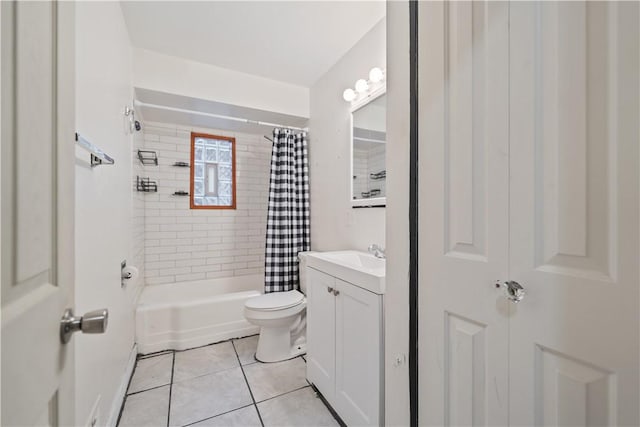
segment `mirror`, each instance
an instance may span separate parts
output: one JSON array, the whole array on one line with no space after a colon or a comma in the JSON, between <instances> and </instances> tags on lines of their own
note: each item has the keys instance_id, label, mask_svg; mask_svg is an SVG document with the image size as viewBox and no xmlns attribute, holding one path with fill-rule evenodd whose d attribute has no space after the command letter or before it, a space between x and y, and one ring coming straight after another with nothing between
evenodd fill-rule
<instances>
[{"instance_id":1,"label":"mirror","mask_svg":"<svg viewBox=\"0 0 640 427\"><path fill-rule=\"evenodd\" d=\"M352 183L351 187L352 207L381 207L386 205L386 166L385 162L386 152L386 94L382 93L376 97L370 97L364 105L357 106L352 110L351 167Z\"/></svg>"}]
</instances>

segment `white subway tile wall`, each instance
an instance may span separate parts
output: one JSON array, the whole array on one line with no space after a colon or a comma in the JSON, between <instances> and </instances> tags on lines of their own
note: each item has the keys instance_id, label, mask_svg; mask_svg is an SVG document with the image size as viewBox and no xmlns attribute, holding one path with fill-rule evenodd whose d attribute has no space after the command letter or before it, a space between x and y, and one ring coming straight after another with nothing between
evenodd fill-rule
<instances>
[{"instance_id":1,"label":"white subway tile wall","mask_svg":"<svg viewBox=\"0 0 640 427\"><path fill-rule=\"evenodd\" d=\"M133 138L132 161L132 186L133 190L132 195L132 250L131 249L132 258L127 260L128 265L136 266L139 271L139 277L138 281L144 281L145 265L145 194L136 191L136 176L145 174L144 167L138 159L138 150L143 149L144 145L144 133L140 131L135 133Z\"/></svg>"},{"instance_id":2,"label":"white subway tile wall","mask_svg":"<svg viewBox=\"0 0 640 427\"><path fill-rule=\"evenodd\" d=\"M150 285L263 273L271 145L262 135L230 132L220 130L152 122L146 122L144 132L144 149L157 151L160 166L143 166L143 176L158 182L158 193L142 193L145 201L144 247L145 265L145 283ZM237 209L231 210L189 209L189 197L172 195L177 191L189 191L190 168L172 166L176 161L190 162L190 135L192 131L236 138L236 187Z\"/></svg>"}]
</instances>

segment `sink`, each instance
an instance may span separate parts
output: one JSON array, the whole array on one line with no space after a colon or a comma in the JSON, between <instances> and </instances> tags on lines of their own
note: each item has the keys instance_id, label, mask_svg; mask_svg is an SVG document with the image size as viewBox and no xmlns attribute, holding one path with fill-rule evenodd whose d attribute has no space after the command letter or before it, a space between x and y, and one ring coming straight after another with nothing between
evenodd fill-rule
<instances>
[{"instance_id":1,"label":"sink","mask_svg":"<svg viewBox=\"0 0 640 427\"><path fill-rule=\"evenodd\" d=\"M385 264L385 259L378 258L370 254L356 251L340 251L338 252L328 252L323 254L324 257L339 263L350 265L362 269L382 269L382 273L384 274Z\"/></svg>"},{"instance_id":2,"label":"sink","mask_svg":"<svg viewBox=\"0 0 640 427\"><path fill-rule=\"evenodd\" d=\"M378 258L368 253L352 250L346 251L312 252L308 254L307 265L310 267L328 274L377 294L385 294L385 259Z\"/></svg>"}]
</instances>

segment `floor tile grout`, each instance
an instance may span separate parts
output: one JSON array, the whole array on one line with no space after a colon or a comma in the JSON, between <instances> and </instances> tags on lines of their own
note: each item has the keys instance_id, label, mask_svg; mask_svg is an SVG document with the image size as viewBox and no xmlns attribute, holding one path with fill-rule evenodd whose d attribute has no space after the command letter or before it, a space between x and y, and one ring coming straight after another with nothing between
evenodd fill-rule
<instances>
[{"instance_id":1,"label":"floor tile grout","mask_svg":"<svg viewBox=\"0 0 640 427\"><path fill-rule=\"evenodd\" d=\"M252 401L257 413L262 427L265 427L264 422L262 418L262 416L258 408L250 385L247 378L242 364L239 357L238 352L235 346L235 344L232 340L232 345L237 358L240 365L241 370L251 397Z\"/></svg>"},{"instance_id":2,"label":"floor tile grout","mask_svg":"<svg viewBox=\"0 0 640 427\"><path fill-rule=\"evenodd\" d=\"M188 427L201 422L219 417L228 414L232 412L251 407L253 407L256 405L252 403L247 405L236 408L222 413L209 417L187 424L186 424L181 427Z\"/></svg>"},{"instance_id":3,"label":"floor tile grout","mask_svg":"<svg viewBox=\"0 0 640 427\"><path fill-rule=\"evenodd\" d=\"M306 388L310 387L310 385L306 385L296 389L285 392L256 402L256 405L260 403L266 402L286 395L292 393L302 390Z\"/></svg>"},{"instance_id":4,"label":"floor tile grout","mask_svg":"<svg viewBox=\"0 0 640 427\"><path fill-rule=\"evenodd\" d=\"M171 378L169 386L169 397L167 413L167 427L169 427L170 423L171 404L172 394L173 382L175 363L175 351L173 351L172 365L171 372Z\"/></svg>"},{"instance_id":5,"label":"floor tile grout","mask_svg":"<svg viewBox=\"0 0 640 427\"><path fill-rule=\"evenodd\" d=\"M317 398L319 398L325 407L330 413L335 420L339 425L341 427L347 427L347 426L339 415L322 394L314 385L310 384L311 389L315 392Z\"/></svg>"},{"instance_id":6,"label":"floor tile grout","mask_svg":"<svg viewBox=\"0 0 640 427\"><path fill-rule=\"evenodd\" d=\"M183 352L215 345L227 342L231 342L240 340L260 335L258 334L253 334L248 336L231 338L225 340L194 347L189 348L181 350L162 350L155 352L144 354L140 354L137 356L137 360L151 358L167 354L171 354L177 352Z\"/></svg>"},{"instance_id":7,"label":"floor tile grout","mask_svg":"<svg viewBox=\"0 0 640 427\"><path fill-rule=\"evenodd\" d=\"M138 355L136 361L153 358L156 357L173 353L173 350L163 350L161 351L156 352L140 355Z\"/></svg>"},{"instance_id":8,"label":"floor tile grout","mask_svg":"<svg viewBox=\"0 0 640 427\"><path fill-rule=\"evenodd\" d=\"M156 386L151 387L147 389L140 390L126 394L127 397L130 396L136 395L141 393L154 390L160 388L168 386L172 385L171 384L170 382Z\"/></svg>"},{"instance_id":9,"label":"floor tile grout","mask_svg":"<svg viewBox=\"0 0 640 427\"><path fill-rule=\"evenodd\" d=\"M135 374L138 364L138 358L136 358L136 362L135 363L125 391L125 395L123 398L122 402L116 423L116 427L119 425L121 420L124 409L125 404L128 397L128 391L131 386L131 383Z\"/></svg>"},{"instance_id":10,"label":"floor tile grout","mask_svg":"<svg viewBox=\"0 0 640 427\"><path fill-rule=\"evenodd\" d=\"M237 367L239 366L235 366L233 367L227 368L215 371L205 373L205 374L198 375L178 380L172 382L177 384L192 380L197 378L201 378L207 376L216 374L235 369L239 368Z\"/></svg>"},{"instance_id":11,"label":"floor tile grout","mask_svg":"<svg viewBox=\"0 0 640 427\"><path fill-rule=\"evenodd\" d=\"M229 342L233 343L235 341L241 340L247 338L253 337L254 336L258 336L258 334L253 334L255 335L251 335L243 337L230 338L222 341L214 342L216 343L205 344L200 346L187 348L188 349L178 350L172 350L175 352L185 352L206 347L213 346L224 343Z\"/></svg>"},{"instance_id":12,"label":"floor tile grout","mask_svg":"<svg viewBox=\"0 0 640 427\"><path fill-rule=\"evenodd\" d=\"M118 425L123 415L125 404L129 397L164 387L169 386L169 394L167 408L167 427L171 426L171 413L172 393L173 385L203 377L216 374L238 368L237 366L210 372L177 381L175 376L176 360L177 353L208 347L227 342L231 343L239 367L240 367L243 377L251 398L251 403L196 421L184 425L183 427L191 426L200 422L212 419L237 411L251 407L255 409L262 427L266 425L263 419L258 405L273 400L278 399L290 394L302 391L309 388L318 395L317 391L309 381L305 379L305 385L289 391L258 401L254 395L246 373L244 368L261 362L257 360L246 364L242 363L235 342L249 337L235 338L215 343L178 351L179 350L162 351L157 353L144 356L138 356L131 376L128 384L118 418ZM128 393L134 375L138 367L138 363L142 360L162 356L168 356L170 353L172 357L170 383L159 385L142 390ZM320 398L325 408L330 412L334 419L340 423L336 416L327 405L326 401ZM296 357L300 357L306 366L306 360L305 355L301 355ZM289 362L295 360L294 358L280 362ZM294 396L294 400L299 399Z\"/></svg>"}]
</instances>

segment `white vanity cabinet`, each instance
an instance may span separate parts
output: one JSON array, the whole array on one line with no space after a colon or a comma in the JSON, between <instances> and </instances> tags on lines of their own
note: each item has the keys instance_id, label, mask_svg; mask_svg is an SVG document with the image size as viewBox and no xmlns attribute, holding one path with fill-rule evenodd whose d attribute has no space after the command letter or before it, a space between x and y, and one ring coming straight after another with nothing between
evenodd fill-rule
<instances>
[{"instance_id":1,"label":"white vanity cabinet","mask_svg":"<svg viewBox=\"0 0 640 427\"><path fill-rule=\"evenodd\" d=\"M383 422L384 393L383 346L383 296L372 292L312 268L308 268L307 305L307 379L312 382L348 426L380 426Z\"/></svg>"}]
</instances>

